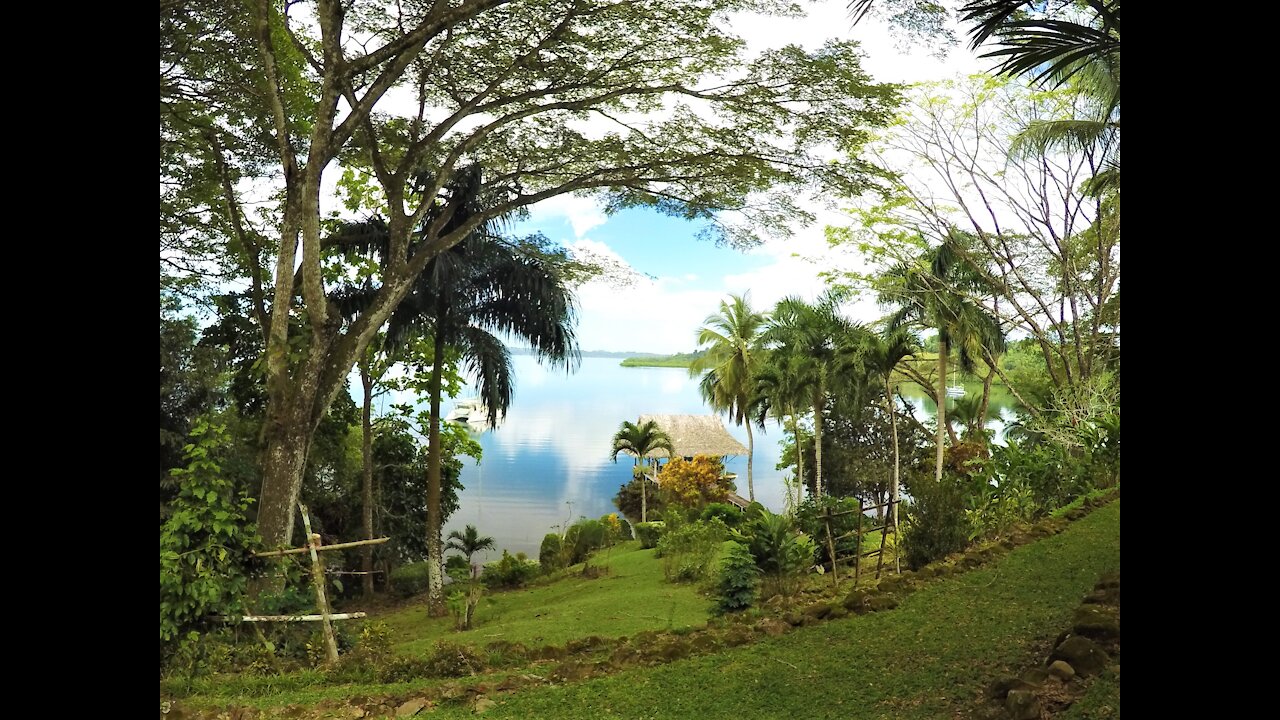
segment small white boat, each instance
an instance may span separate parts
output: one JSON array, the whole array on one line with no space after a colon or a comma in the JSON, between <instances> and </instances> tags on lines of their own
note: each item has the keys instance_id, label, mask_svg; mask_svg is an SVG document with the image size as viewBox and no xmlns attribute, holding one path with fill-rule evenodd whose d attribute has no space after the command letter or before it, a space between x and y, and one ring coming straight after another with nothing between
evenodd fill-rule
<instances>
[{"instance_id":1,"label":"small white boat","mask_svg":"<svg viewBox=\"0 0 1280 720\"><path fill-rule=\"evenodd\" d=\"M964 387L956 385L958 386L948 386L946 389L946 395L953 398L962 397L966 394Z\"/></svg>"},{"instance_id":2,"label":"small white boat","mask_svg":"<svg viewBox=\"0 0 1280 720\"><path fill-rule=\"evenodd\" d=\"M458 400L453 409L445 418L448 421L473 424L479 424L485 422L488 414L488 408L477 398Z\"/></svg>"}]
</instances>

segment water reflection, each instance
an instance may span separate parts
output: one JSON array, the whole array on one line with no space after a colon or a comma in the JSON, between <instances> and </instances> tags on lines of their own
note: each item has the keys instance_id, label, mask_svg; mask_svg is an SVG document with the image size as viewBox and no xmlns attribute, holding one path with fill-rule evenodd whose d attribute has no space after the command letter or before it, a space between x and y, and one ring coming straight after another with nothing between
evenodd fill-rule
<instances>
[{"instance_id":1,"label":"water reflection","mask_svg":"<svg viewBox=\"0 0 1280 720\"><path fill-rule=\"evenodd\" d=\"M582 516L593 518L615 511L611 499L630 477L632 458L621 455L616 464L608 460L612 437L623 420L635 421L641 414L710 414L700 398L696 380L679 368L622 368L616 358L583 358L581 369L573 375L540 367L531 356L514 356L516 382L515 398L504 423L497 430L481 432L477 437L484 451L482 463L464 465L459 510L450 518L444 533L473 523L482 534L494 537L498 550L482 560L495 559L503 548L536 558L543 536ZM763 432L756 430L754 468L756 499L775 511L784 508L783 471L775 469L779 459L781 430L772 424ZM746 457L727 458L726 469L739 475L739 493L746 495ZM923 420L933 416L932 402L903 390L916 404L915 413ZM729 433L746 445L746 429L726 424ZM987 425L1001 432L1004 423L995 419Z\"/></svg>"}]
</instances>

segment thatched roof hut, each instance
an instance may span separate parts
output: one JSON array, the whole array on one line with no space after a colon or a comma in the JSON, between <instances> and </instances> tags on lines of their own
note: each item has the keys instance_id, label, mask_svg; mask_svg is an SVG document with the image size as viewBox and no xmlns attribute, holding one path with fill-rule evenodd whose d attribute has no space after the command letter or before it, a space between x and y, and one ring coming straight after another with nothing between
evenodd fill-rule
<instances>
[{"instance_id":1,"label":"thatched roof hut","mask_svg":"<svg viewBox=\"0 0 1280 720\"><path fill-rule=\"evenodd\" d=\"M721 457L731 455L745 455L749 452L746 447L727 432L719 416L715 415L679 415L655 414L639 416L640 425L651 420L656 422L660 429L669 435L675 449L675 456L689 458L699 454ZM648 457L666 459L666 452L659 450L649 453Z\"/></svg>"}]
</instances>

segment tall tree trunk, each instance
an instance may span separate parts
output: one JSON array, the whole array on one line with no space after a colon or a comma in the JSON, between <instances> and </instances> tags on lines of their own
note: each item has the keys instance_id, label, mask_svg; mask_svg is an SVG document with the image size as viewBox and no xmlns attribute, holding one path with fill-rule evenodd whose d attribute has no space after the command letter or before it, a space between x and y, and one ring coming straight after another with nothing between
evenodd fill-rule
<instances>
[{"instance_id":1,"label":"tall tree trunk","mask_svg":"<svg viewBox=\"0 0 1280 720\"><path fill-rule=\"evenodd\" d=\"M640 476L642 496L642 523L647 521L647 464L643 466L640 466L641 472Z\"/></svg>"},{"instance_id":2,"label":"tall tree trunk","mask_svg":"<svg viewBox=\"0 0 1280 720\"><path fill-rule=\"evenodd\" d=\"M433 364L428 387L430 408L428 444L427 495L427 537L429 590L428 609L430 616L444 615L441 534L441 455L440 422L441 390L445 348L444 337L437 332L434 342Z\"/></svg>"},{"instance_id":3,"label":"tall tree trunk","mask_svg":"<svg viewBox=\"0 0 1280 720\"><path fill-rule=\"evenodd\" d=\"M367 356L362 358L359 367L363 391L362 420L363 502L362 515L364 539L370 540L374 538L373 515L373 476L371 410L373 383ZM362 548L362 595L369 599L374 593L373 570L373 545L367 545Z\"/></svg>"},{"instance_id":4,"label":"tall tree trunk","mask_svg":"<svg viewBox=\"0 0 1280 720\"><path fill-rule=\"evenodd\" d=\"M277 419L267 421L276 426L276 432L268 431L265 436L266 444L263 457L263 485L260 495L257 519L259 531L265 546L271 548L291 545L296 505L300 494L310 443L312 438L311 425L305 418L297 417L296 409Z\"/></svg>"},{"instance_id":5,"label":"tall tree trunk","mask_svg":"<svg viewBox=\"0 0 1280 720\"><path fill-rule=\"evenodd\" d=\"M748 439L748 448L749 452L748 456L747 469L748 479L749 499L750 503L755 501L753 479L753 451L754 447L753 436L749 419L745 422Z\"/></svg>"},{"instance_id":6,"label":"tall tree trunk","mask_svg":"<svg viewBox=\"0 0 1280 720\"><path fill-rule=\"evenodd\" d=\"M892 391L888 374L885 379L886 399L886 407L889 413L893 446L894 461L890 495L890 501L893 502L891 515L892 527L896 530L898 523L898 506L896 502L899 497L899 481L900 465L899 444L896 423L896 411L892 398Z\"/></svg>"},{"instance_id":7,"label":"tall tree trunk","mask_svg":"<svg viewBox=\"0 0 1280 720\"><path fill-rule=\"evenodd\" d=\"M796 508L803 502L804 481L803 464L803 451L797 414L793 411L791 415L793 436L796 442L797 460Z\"/></svg>"},{"instance_id":8,"label":"tall tree trunk","mask_svg":"<svg viewBox=\"0 0 1280 720\"><path fill-rule=\"evenodd\" d=\"M942 477L947 424L945 419L946 387L946 375L949 346L944 332L940 328L939 337L939 353L938 358L939 380L939 392L937 402L936 464L935 479L940 481Z\"/></svg>"},{"instance_id":9,"label":"tall tree trunk","mask_svg":"<svg viewBox=\"0 0 1280 720\"><path fill-rule=\"evenodd\" d=\"M814 396L815 431L815 499L821 499L823 494L822 459L822 442L824 393L820 391Z\"/></svg>"}]
</instances>

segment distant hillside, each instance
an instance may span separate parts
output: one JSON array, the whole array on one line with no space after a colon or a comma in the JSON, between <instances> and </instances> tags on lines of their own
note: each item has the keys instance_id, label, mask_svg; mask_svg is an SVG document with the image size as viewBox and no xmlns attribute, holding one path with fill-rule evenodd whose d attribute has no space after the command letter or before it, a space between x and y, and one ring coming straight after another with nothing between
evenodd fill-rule
<instances>
[{"instance_id":1,"label":"distant hillside","mask_svg":"<svg viewBox=\"0 0 1280 720\"><path fill-rule=\"evenodd\" d=\"M621 362L622 367L669 367L688 368L697 359L705 355L705 350L691 353L679 353L671 355L659 356L649 355L628 357Z\"/></svg>"}]
</instances>

